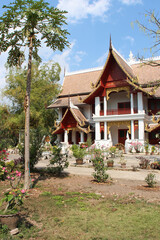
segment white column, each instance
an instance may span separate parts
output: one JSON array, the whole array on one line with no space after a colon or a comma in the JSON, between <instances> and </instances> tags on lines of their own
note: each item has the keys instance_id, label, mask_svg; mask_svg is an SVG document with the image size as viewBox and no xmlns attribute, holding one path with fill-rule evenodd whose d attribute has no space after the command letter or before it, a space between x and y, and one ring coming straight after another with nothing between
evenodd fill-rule
<instances>
[{"instance_id":1,"label":"white column","mask_svg":"<svg viewBox=\"0 0 160 240\"><path fill-rule=\"evenodd\" d=\"M76 131L74 130L72 130L72 140L75 145L76 143Z\"/></svg>"},{"instance_id":2,"label":"white column","mask_svg":"<svg viewBox=\"0 0 160 240\"><path fill-rule=\"evenodd\" d=\"M61 121L62 117L62 108L59 108L58 115L58 120Z\"/></svg>"},{"instance_id":3,"label":"white column","mask_svg":"<svg viewBox=\"0 0 160 240\"><path fill-rule=\"evenodd\" d=\"M107 103L105 95L104 97L104 116L108 115L107 114Z\"/></svg>"},{"instance_id":4,"label":"white column","mask_svg":"<svg viewBox=\"0 0 160 240\"><path fill-rule=\"evenodd\" d=\"M104 140L107 140L107 122L104 122Z\"/></svg>"},{"instance_id":5,"label":"white column","mask_svg":"<svg viewBox=\"0 0 160 240\"><path fill-rule=\"evenodd\" d=\"M61 135L59 134L57 134L57 141L60 142L61 142Z\"/></svg>"},{"instance_id":6,"label":"white column","mask_svg":"<svg viewBox=\"0 0 160 240\"><path fill-rule=\"evenodd\" d=\"M84 142L84 132L81 131L80 134L80 142Z\"/></svg>"},{"instance_id":7,"label":"white column","mask_svg":"<svg viewBox=\"0 0 160 240\"><path fill-rule=\"evenodd\" d=\"M143 96L142 92L138 92L137 95L138 105L137 103L138 107L138 113L143 113L143 108L144 110L143 105Z\"/></svg>"},{"instance_id":8,"label":"white column","mask_svg":"<svg viewBox=\"0 0 160 240\"><path fill-rule=\"evenodd\" d=\"M100 98L99 97L95 97L95 115L100 116Z\"/></svg>"},{"instance_id":9,"label":"white column","mask_svg":"<svg viewBox=\"0 0 160 240\"><path fill-rule=\"evenodd\" d=\"M130 96L131 110L131 114L134 114L134 104L133 97L133 93L131 93Z\"/></svg>"},{"instance_id":10,"label":"white column","mask_svg":"<svg viewBox=\"0 0 160 240\"><path fill-rule=\"evenodd\" d=\"M133 141L135 137L134 134L134 120L131 120L131 138Z\"/></svg>"},{"instance_id":11,"label":"white column","mask_svg":"<svg viewBox=\"0 0 160 240\"><path fill-rule=\"evenodd\" d=\"M138 120L138 134L139 140L144 140L144 120Z\"/></svg>"},{"instance_id":12,"label":"white column","mask_svg":"<svg viewBox=\"0 0 160 240\"><path fill-rule=\"evenodd\" d=\"M95 125L95 140L100 140L100 122L96 122Z\"/></svg>"},{"instance_id":13,"label":"white column","mask_svg":"<svg viewBox=\"0 0 160 240\"><path fill-rule=\"evenodd\" d=\"M64 142L67 143L68 143L68 135L67 130L65 130L64 135Z\"/></svg>"}]
</instances>

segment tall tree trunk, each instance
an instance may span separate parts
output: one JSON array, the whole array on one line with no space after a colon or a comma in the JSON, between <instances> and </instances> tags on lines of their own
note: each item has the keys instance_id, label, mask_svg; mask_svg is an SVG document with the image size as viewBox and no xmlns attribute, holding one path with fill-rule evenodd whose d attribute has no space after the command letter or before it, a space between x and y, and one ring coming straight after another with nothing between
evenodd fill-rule
<instances>
[{"instance_id":1,"label":"tall tree trunk","mask_svg":"<svg viewBox=\"0 0 160 240\"><path fill-rule=\"evenodd\" d=\"M27 84L26 88L25 105L25 180L24 187L26 190L29 189L30 185L30 150L29 146L30 144L30 99L31 81L31 74L32 56L33 46L32 39L32 35L29 40L30 41L29 48L28 68L27 75Z\"/></svg>"}]
</instances>

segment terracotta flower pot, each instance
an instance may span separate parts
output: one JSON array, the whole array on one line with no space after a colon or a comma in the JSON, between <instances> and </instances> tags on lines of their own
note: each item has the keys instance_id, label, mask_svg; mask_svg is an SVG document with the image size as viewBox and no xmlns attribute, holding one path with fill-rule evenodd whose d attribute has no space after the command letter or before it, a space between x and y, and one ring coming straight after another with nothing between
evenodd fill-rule
<instances>
[{"instance_id":1,"label":"terracotta flower pot","mask_svg":"<svg viewBox=\"0 0 160 240\"><path fill-rule=\"evenodd\" d=\"M125 164L121 164L121 168L126 168L126 164L124 163Z\"/></svg>"},{"instance_id":2,"label":"terracotta flower pot","mask_svg":"<svg viewBox=\"0 0 160 240\"><path fill-rule=\"evenodd\" d=\"M76 159L76 164L78 165L82 165L83 163L83 159Z\"/></svg>"},{"instance_id":3,"label":"terracotta flower pot","mask_svg":"<svg viewBox=\"0 0 160 240\"><path fill-rule=\"evenodd\" d=\"M107 162L107 167L113 167L113 164L115 163L111 162Z\"/></svg>"},{"instance_id":4,"label":"terracotta flower pot","mask_svg":"<svg viewBox=\"0 0 160 240\"><path fill-rule=\"evenodd\" d=\"M10 230L12 230L16 228L17 228L18 223L19 219L20 218L18 213L14 214L6 215L0 215L0 222L3 226L4 224L7 225Z\"/></svg>"}]
</instances>

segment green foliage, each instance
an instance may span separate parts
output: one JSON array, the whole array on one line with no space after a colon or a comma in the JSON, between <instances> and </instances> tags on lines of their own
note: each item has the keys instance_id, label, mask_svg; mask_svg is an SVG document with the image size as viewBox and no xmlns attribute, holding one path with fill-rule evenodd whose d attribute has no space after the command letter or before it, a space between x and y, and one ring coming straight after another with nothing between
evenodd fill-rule
<instances>
[{"instance_id":1,"label":"green foliage","mask_svg":"<svg viewBox=\"0 0 160 240\"><path fill-rule=\"evenodd\" d=\"M95 173L94 171L93 175L94 179L98 182L106 182L108 180L109 176L106 172L107 169L104 164L104 160L103 151L100 149L98 149L94 148L96 149L92 150L93 157L92 160Z\"/></svg>"},{"instance_id":2,"label":"green foliage","mask_svg":"<svg viewBox=\"0 0 160 240\"><path fill-rule=\"evenodd\" d=\"M11 115L9 107L0 105L0 150L9 148L11 145L12 147L16 146L18 139L18 133L15 129L11 127L9 123L9 118L10 120Z\"/></svg>"},{"instance_id":3,"label":"green foliage","mask_svg":"<svg viewBox=\"0 0 160 240\"><path fill-rule=\"evenodd\" d=\"M114 154L116 153L116 148L117 147L113 146L109 148L109 151Z\"/></svg>"},{"instance_id":4,"label":"green foliage","mask_svg":"<svg viewBox=\"0 0 160 240\"><path fill-rule=\"evenodd\" d=\"M84 148L80 148L80 146L75 144L73 145L72 145L71 149L73 153L73 156L77 159L83 159L86 154L86 149Z\"/></svg>"},{"instance_id":5,"label":"green foliage","mask_svg":"<svg viewBox=\"0 0 160 240\"><path fill-rule=\"evenodd\" d=\"M35 164L36 164L41 156L42 153L41 146L42 139L44 135L44 132L42 131L38 128L36 129L32 129L30 133L30 168L33 169ZM18 147L22 160L23 164L25 160L24 151L24 139L23 139L21 144L18 145Z\"/></svg>"},{"instance_id":6,"label":"green foliage","mask_svg":"<svg viewBox=\"0 0 160 240\"><path fill-rule=\"evenodd\" d=\"M55 99L60 89L60 85L58 84L60 71L60 66L56 63L44 64L40 65L36 62L33 62L32 67L32 71L31 75L32 79L32 89L30 99L31 97L30 116L30 126L33 128L42 127L40 128L47 129L53 127L53 121L57 118L57 114L55 110L51 109L46 109L46 107L52 103L53 99ZM14 129L18 131L20 129L24 129L25 116L24 109L24 98L26 89L26 81L27 71L26 67L19 69L9 69L9 72L6 78L6 82L7 84L3 92L4 96L8 97L12 104L10 108L10 113L5 118L9 130Z\"/></svg>"},{"instance_id":7,"label":"green foliage","mask_svg":"<svg viewBox=\"0 0 160 240\"><path fill-rule=\"evenodd\" d=\"M152 187L150 188L154 187L157 182L155 180L155 176L156 178L155 174L151 173L149 173L145 179L145 180L148 185L148 187Z\"/></svg>"},{"instance_id":8,"label":"green foliage","mask_svg":"<svg viewBox=\"0 0 160 240\"><path fill-rule=\"evenodd\" d=\"M9 47L8 58L7 62L9 66L17 66L23 64L25 54L22 49L28 47L32 37L33 51L33 55L32 53L34 59L40 61L40 58L38 54L38 50L42 45L42 40L45 40L46 45L55 51L56 50L62 51L68 43L67 39L68 31L62 27L66 24L65 11L60 11L58 8L50 7L48 3L43 0L20 0L22 1L17 0L7 5L2 6L5 10L3 14L0 18L0 48L1 52L6 52Z\"/></svg>"},{"instance_id":9,"label":"green foliage","mask_svg":"<svg viewBox=\"0 0 160 240\"><path fill-rule=\"evenodd\" d=\"M64 169L65 167L66 169L69 165L68 158L68 154L66 153L62 154L61 151L62 150L61 147L57 146L54 146L53 149L53 157L50 161L50 165L51 164L55 167L52 167L52 172L59 176L60 176Z\"/></svg>"}]
</instances>

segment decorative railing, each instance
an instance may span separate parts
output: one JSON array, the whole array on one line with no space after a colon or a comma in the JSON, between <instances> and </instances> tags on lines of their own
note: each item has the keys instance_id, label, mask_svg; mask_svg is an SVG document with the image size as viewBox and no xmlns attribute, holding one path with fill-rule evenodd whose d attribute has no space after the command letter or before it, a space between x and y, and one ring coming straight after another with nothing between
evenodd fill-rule
<instances>
[{"instance_id":1,"label":"decorative railing","mask_svg":"<svg viewBox=\"0 0 160 240\"><path fill-rule=\"evenodd\" d=\"M131 109L129 108L124 108L122 109L113 109L107 110L106 115L118 115L127 114L131 114ZM104 112L102 109L100 112L100 116L104 116ZM134 108L134 113L138 113L138 109L136 108Z\"/></svg>"}]
</instances>

